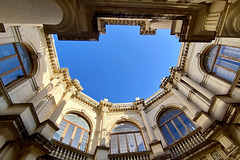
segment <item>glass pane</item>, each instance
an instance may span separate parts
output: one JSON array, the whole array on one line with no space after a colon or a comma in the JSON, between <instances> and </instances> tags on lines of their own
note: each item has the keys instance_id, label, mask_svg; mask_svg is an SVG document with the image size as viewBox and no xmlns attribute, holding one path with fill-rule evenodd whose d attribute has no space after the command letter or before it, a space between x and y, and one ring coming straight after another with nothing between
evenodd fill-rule
<instances>
[{"instance_id":1,"label":"glass pane","mask_svg":"<svg viewBox=\"0 0 240 160\"><path fill-rule=\"evenodd\" d=\"M14 49L13 44L8 44L4 45L1 45L0 48L0 58L2 58L10 55L15 54L15 50Z\"/></svg>"},{"instance_id":2,"label":"glass pane","mask_svg":"<svg viewBox=\"0 0 240 160\"><path fill-rule=\"evenodd\" d=\"M175 139L176 140L180 139L182 137L180 135L174 126L171 121L167 123L167 125Z\"/></svg>"},{"instance_id":3,"label":"glass pane","mask_svg":"<svg viewBox=\"0 0 240 160\"><path fill-rule=\"evenodd\" d=\"M23 64L27 73L28 74L29 74L32 68L31 60L30 58L30 54L28 50L27 50L25 46L19 43L16 43L19 53L23 62Z\"/></svg>"},{"instance_id":4,"label":"glass pane","mask_svg":"<svg viewBox=\"0 0 240 160\"><path fill-rule=\"evenodd\" d=\"M187 135L188 133L187 129L185 128L183 124L182 124L178 118L179 117L177 117L173 119L173 121L183 136Z\"/></svg>"},{"instance_id":5,"label":"glass pane","mask_svg":"<svg viewBox=\"0 0 240 160\"><path fill-rule=\"evenodd\" d=\"M224 55L233 57L238 58L240 58L240 48L231 47L227 46L221 46L220 52L219 53Z\"/></svg>"},{"instance_id":6,"label":"glass pane","mask_svg":"<svg viewBox=\"0 0 240 160\"><path fill-rule=\"evenodd\" d=\"M172 144L174 141L171 136L166 127L164 126L162 126L161 129L163 133L163 135L164 135L166 139L168 144Z\"/></svg>"},{"instance_id":7,"label":"glass pane","mask_svg":"<svg viewBox=\"0 0 240 160\"><path fill-rule=\"evenodd\" d=\"M111 154L117 154L118 152L118 146L117 135L111 135Z\"/></svg>"},{"instance_id":8,"label":"glass pane","mask_svg":"<svg viewBox=\"0 0 240 160\"><path fill-rule=\"evenodd\" d=\"M137 152L137 149L134 135L133 133L129 133L131 134L126 134L127 136L128 145L129 149L129 152Z\"/></svg>"},{"instance_id":9,"label":"glass pane","mask_svg":"<svg viewBox=\"0 0 240 160\"><path fill-rule=\"evenodd\" d=\"M218 57L216 61L216 64L230 69L236 71L237 71L240 65L240 63L238 62L227 59L226 58Z\"/></svg>"},{"instance_id":10,"label":"glass pane","mask_svg":"<svg viewBox=\"0 0 240 160\"><path fill-rule=\"evenodd\" d=\"M204 60L204 65L207 71L210 72L211 70L211 68L214 62L214 60L216 56L217 51L219 46L217 45L218 46L214 46L207 54Z\"/></svg>"},{"instance_id":11,"label":"glass pane","mask_svg":"<svg viewBox=\"0 0 240 160\"><path fill-rule=\"evenodd\" d=\"M213 70L213 73L220 77L221 77L232 82L233 81L235 77L235 73L228 71L222 68L218 67L215 66Z\"/></svg>"},{"instance_id":12,"label":"glass pane","mask_svg":"<svg viewBox=\"0 0 240 160\"><path fill-rule=\"evenodd\" d=\"M62 142L68 144L70 143L71 137L75 127L74 125L70 124L68 128L65 136L64 137Z\"/></svg>"},{"instance_id":13,"label":"glass pane","mask_svg":"<svg viewBox=\"0 0 240 160\"><path fill-rule=\"evenodd\" d=\"M85 119L83 119L83 118L73 114L69 114L65 116L64 119L68 120L79 126L80 126L85 129L87 130L91 130L89 128L89 126Z\"/></svg>"},{"instance_id":14,"label":"glass pane","mask_svg":"<svg viewBox=\"0 0 240 160\"><path fill-rule=\"evenodd\" d=\"M180 114L179 116L186 126L187 126L190 131L196 130L195 129L195 127L193 123L188 119L184 113Z\"/></svg>"},{"instance_id":15,"label":"glass pane","mask_svg":"<svg viewBox=\"0 0 240 160\"><path fill-rule=\"evenodd\" d=\"M82 129L78 128L77 128L74 138L71 145L72 146L76 148L78 148L80 138L82 133Z\"/></svg>"},{"instance_id":16,"label":"glass pane","mask_svg":"<svg viewBox=\"0 0 240 160\"><path fill-rule=\"evenodd\" d=\"M59 130L54 134L53 138L59 141L60 141L62 135L66 127L67 123L66 121L62 120L59 126Z\"/></svg>"},{"instance_id":17,"label":"glass pane","mask_svg":"<svg viewBox=\"0 0 240 160\"><path fill-rule=\"evenodd\" d=\"M128 132L133 131L139 131L139 128L135 125L131 123L126 122L124 123L116 124L114 128L112 129L111 133Z\"/></svg>"},{"instance_id":18,"label":"glass pane","mask_svg":"<svg viewBox=\"0 0 240 160\"><path fill-rule=\"evenodd\" d=\"M13 58L8 59L0 62L0 74L1 74L12 69L17 67L21 65L20 64L17 57L13 57Z\"/></svg>"},{"instance_id":19,"label":"glass pane","mask_svg":"<svg viewBox=\"0 0 240 160\"><path fill-rule=\"evenodd\" d=\"M80 147L80 150L85 151L86 147L86 145L88 141L89 132L84 131L83 136Z\"/></svg>"},{"instance_id":20,"label":"glass pane","mask_svg":"<svg viewBox=\"0 0 240 160\"><path fill-rule=\"evenodd\" d=\"M141 133L135 133L136 138L138 147L139 152L140 151L145 151L146 150L145 147L143 139Z\"/></svg>"},{"instance_id":21,"label":"glass pane","mask_svg":"<svg viewBox=\"0 0 240 160\"><path fill-rule=\"evenodd\" d=\"M5 86L6 85L7 85L11 82L16 79L22 78L24 75L22 69L18 69L20 70L17 70L13 72L9 73L9 74L3 77L2 76L2 80Z\"/></svg>"},{"instance_id":22,"label":"glass pane","mask_svg":"<svg viewBox=\"0 0 240 160\"><path fill-rule=\"evenodd\" d=\"M177 109L172 109L170 110L169 110L163 113L163 115L161 115L160 119L159 117L159 125L161 125L165 123L165 122L169 120L173 117L180 113L182 111Z\"/></svg>"},{"instance_id":23,"label":"glass pane","mask_svg":"<svg viewBox=\"0 0 240 160\"><path fill-rule=\"evenodd\" d=\"M119 137L119 143L120 149L120 153L124 153L128 152L127 149L127 143L126 139L125 134L120 134L118 135Z\"/></svg>"}]
</instances>

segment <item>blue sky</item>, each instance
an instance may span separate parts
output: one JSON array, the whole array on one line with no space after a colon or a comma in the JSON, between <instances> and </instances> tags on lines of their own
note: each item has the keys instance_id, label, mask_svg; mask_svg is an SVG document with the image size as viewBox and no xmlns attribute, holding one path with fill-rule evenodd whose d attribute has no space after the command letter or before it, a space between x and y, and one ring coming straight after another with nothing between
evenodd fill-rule
<instances>
[{"instance_id":1,"label":"blue sky","mask_svg":"<svg viewBox=\"0 0 240 160\"><path fill-rule=\"evenodd\" d=\"M140 26L118 26L110 25L106 27L108 33L100 35L99 41L58 41L55 35L54 36L60 67L68 67L72 79L75 78L79 80L84 89L82 92L98 101L102 100L106 98L111 102L117 103L132 102L138 97L146 99L160 89L161 79L169 75L169 68L177 65L177 62L181 45L175 36L170 36L170 30L165 29L157 30L157 35L140 35Z\"/></svg>"}]
</instances>

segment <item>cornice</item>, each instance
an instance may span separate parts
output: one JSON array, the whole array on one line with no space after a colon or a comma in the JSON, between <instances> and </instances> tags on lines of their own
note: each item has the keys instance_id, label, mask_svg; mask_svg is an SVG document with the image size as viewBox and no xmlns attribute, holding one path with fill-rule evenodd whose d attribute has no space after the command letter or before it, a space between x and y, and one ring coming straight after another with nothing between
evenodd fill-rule
<instances>
[{"instance_id":1,"label":"cornice","mask_svg":"<svg viewBox=\"0 0 240 160\"><path fill-rule=\"evenodd\" d=\"M72 96L75 98L80 101L85 103L90 106L98 110L100 109L99 106L99 102L98 102L92 98L88 96L82 92L79 92L74 95Z\"/></svg>"},{"instance_id":2,"label":"cornice","mask_svg":"<svg viewBox=\"0 0 240 160\"><path fill-rule=\"evenodd\" d=\"M71 79L68 68L60 68L59 63L57 56L57 53L55 47L54 40L52 36L53 35L47 34L45 35L46 39L48 51L47 53L48 55L48 60L50 67L50 72L52 73L53 77L56 76L62 76L62 82L64 82L65 83L67 88L74 86L76 88L76 92L79 92L83 90L83 88L80 84L80 82L76 79Z\"/></svg>"},{"instance_id":3,"label":"cornice","mask_svg":"<svg viewBox=\"0 0 240 160\"><path fill-rule=\"evenodd\" d=\"M147 101L145 105L147 109L149 107L160 99L164 96L170 92L171 91L165 90L164 90L158 94L154 97L148 101Z\"/></svg>"},{"instance_id":4,"label":"cornice","mask_svg":"<svg viewBox=\"0 0 240 160\"><path fill-rule=\"evenodd\" d=\"M108 107L109 111L123 111L132 110L136 110L137 112L138 108L138 107L134 105L132 104L134 103L128 103L130 104L126 103L121 103L123 104L120 103L116 103L118 104L113 104L113 106L109 108Z\"/></svg>"},{"instance_id":5,"label":"cornice","mask_svg":"<svg viewBox=\"0 0 240 160\"><path fill-rule=\"evenodd\" d=\"M151 29L150 26L150 21L153 19L139 19L133 18L135 19L123 18L116 18L102 17L98 17L97 21L98 25L98 31L102 34L106 34L106 25L129 25L140 26L140 35L155 35L156 33L156 29Z\"/></svg>"},{"instance_id":6,"label":"cornice","mask_svg":"<svg viewBox=\"0 0 240 160\"><path fill-rule=\"evenodd\" d=\"M177 67L171 67L169 71L170 73L170 75L169 76L162 79L162 83L160 84L160 88L162 88L166 89L167 84L172 82L175 76L175 73L178 71L183 71L183 70L185 66L189 50L190 43L188 42L184 42L186 43L183 43L180 53L181 53L178 61Z\"/></svg>"}]
</instances>

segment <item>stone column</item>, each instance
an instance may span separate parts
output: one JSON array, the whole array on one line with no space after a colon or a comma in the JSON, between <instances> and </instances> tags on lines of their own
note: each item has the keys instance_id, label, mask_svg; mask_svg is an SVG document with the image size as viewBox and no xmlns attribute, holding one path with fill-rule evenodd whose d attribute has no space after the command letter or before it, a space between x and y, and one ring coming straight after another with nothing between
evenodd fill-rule
<instances>
[{"instance_id":1,"label":"stone column","mask_svg":"<svg viewBox=\"0 0 240 160\"><path fill-rule=\"evenodd\" d=\"M138 100L137 98L135 102L132 103L137 106L139 111L140 111L140 113L144 122L145 128L146 126L147 132L148 134L150 139L150 143L149 146L150 146L153 153L153 156L156 157L163 154L164 152L161 141L157 141L154 133L152 128L149 123L147 116L144 110L144 99Z\"/></svg>"},{"instance_id":2,"label":"stone column","mask_svg":"<svg viewBox=\"0 0 240 160\"><path fill-rule=\"evenodd\" d=\"M143 108L140 108L140 112L142 116L143 120L147 130L147 132L149 136L151 142L157 141L156 140L156 138L150 125L149 124L145 111L144 112Z\"/></svg>"},{"instance_id":3,"label":"stone column","mask_svg":"<svg viewBox=\"0 0 240 160\"><path fill-rule=\"evenodd\" d=\"M102 100L104 101L101 100L100 103L101 108L102 106L102 122L101 133L100 146L106 146L106 138L107 140L106 131L106 126L107 116L108 108L106 107L111 107L112 105L112 104L110 101L109 103L107 99Z\"/></svg>"},{"instance_id":4,"label":"stone column","mask_svg":"<svg viewBox=\"0 0 240 160\"><path fill-rule=\"evenodd\" d=\"M62 21L63 17L63 10L55 0L3 0L5 1L1 1L0 10L0 22L6 24L10 24L15 25L19 24L38 25L46 24L53 25L59 24Z\"/></svg>"},{"instance_id":5,"label":"stone column","mask_svg":"<svg viewBox=\"0 0 240 160\"><path fill-rule=\"evenodd\" d=\"M53 113L51 117L50 116L50 120L56 124L56 122L62 111L67 102L70 98L72 94L72 93L71 91L67 91L60 102L59 103L56 109Z\"/></svg>"},{"instance_id":6,"label":"stone column","mask_svg":"<svg viewBox=\"0 0 240 160\"><path fill-rule=\"evenodd\" d=\"M209 99L211 100L214 95L212 92L198 84L194 81L186 76L184 76L180 78L189 84L194 88L197 90Z\"/></svg>"},{"instance_id":7,"label":"stone column","mask_svg":"<svg viewBox=\"0 0 240 160\"><path fill-rule=\"evenodd\" d=\"M59 79L53 79L50 83L35 96L28 102L31 103L32 103L35 108L43 99L48 93L59 81Z\"/></svg>"},{"instance_id":8,"label":"stone column","mask_svg":"<svg viewBox=\"0 0 240 160\"><path fill-rule=\"evenodd\" d=\"M141 115L144 122L144 124L147 130L147 132L149 136L151 142L157 141L156 140L156 138L150 125L149 124L147 116L144 110L143 111L144 107L144 100L142 99L140 100L138 100L133 103L138 106L138 110L139 110Z\"/></svg>"},{"instance_id":9,"label":"stone column","mask_svg":"<svg viewBox=\"0 0 240 160\"><path fill-rule=\"evenodd\" d=\"M187 99L184 95L174 88L171 89L171 90L176 97L183 103L194 116L191 117L194 118L197 113L200 112L200 109L195 106L194 104L187 100Z\"/></svg>"}]
</instances>

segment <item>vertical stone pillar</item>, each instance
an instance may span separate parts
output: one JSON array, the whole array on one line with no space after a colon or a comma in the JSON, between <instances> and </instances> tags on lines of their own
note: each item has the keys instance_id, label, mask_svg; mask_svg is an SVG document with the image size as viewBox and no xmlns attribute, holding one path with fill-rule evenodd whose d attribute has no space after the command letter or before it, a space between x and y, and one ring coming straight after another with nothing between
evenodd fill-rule
<instances>
[{"instance_id":1,"label":"vertical stone pillar","mask_svg":"<svg viewBox=\"0 0 240 160\"><path fill-rule=\"evenodd\" d=\"M32 103L34 107L36 107L48 93L54 86L55 88L55 86L59 81L59 79L53 79L50 83L35 96L28 102L31 103Z\"/></svg>"},{"instance_id":2,"label":"vertical stone pillar","mask_svg":"<svg viewBox=\"0 0 240 160\"><path fill-rule=\"evenodd\" d=\"M200 113L200 109L194 105L194 104L187 100L187 98L181 93L174 88L171 89L171 90L176 97L186 106L191 113L192 117L192 120L199 111Z\"/></svg>"},{"instance_id":3,"label":"vertical stone pillar","mask_svg":"<svg viewBox=\"0 0 240 160\"><path fill-rule=\"evenodd\" d=\"M149 136L151 142L157 141L156 140L156 138L150 125L149 126L149 122L146 114L144 110L144 99L140 99L142 100L138 100L133 103L136 105L137 105L138 109L139 110L141 115L144 122L144 124L147 130L147 132Z\"/></svg>"},{"instance_id":4,"label":"vertical stone pillar","mask_svg":"<svg viewBox=\"0 0 240 160\"><path fill-rule=\"evenodd\" d=\"M138 111L139 110L141 115L144 122L145 128L146 126L147 132L148 134L150 139L150 143L149 146L151 147L154 157L156 157L164 153L163 148L161 142L162 141L157 141L154 133L152 128L149 123L147 116L144 110L144 99L140 99L142 100L137 100L134 102L132 103L138 107Z\"/></svg>"},{"instance_id":5,"label":"vertical stone pillar","mask_svg":"<svg viewBox=\"0 0 240 160\"><path fill-rule=\"evenodd\" d=\"M62 21L63 17L63 11L59 4L54 0L4 0L6 1L1 1L0 10L0 22L6 24L15 24L13 25L22 24L35 25L50 24L54 25L58 24Z\"/></svg>"},{"instance_id":6,"label":"vertical stone pillar","mask_svg":"<svg viewBox=\"0 0 240 160\"><path fill-rule=\"evenodd\" d=\"M194 81L186 76L184 76L180 78L185 81L185 82L189 84L194 88L204 95L205 96L210 100L211 100L214 95L212 92L198 84Z\"/></svg>"},{"instance_id":7,"label":"vertical stone pillar","mask_svg":"<svg viewBox=\"0 0 240 160\"><path fill-rule=\"evenodd\" d=\"M59 103L56 109L53 113L51 117L50 116L50 120L56 124L56 122L63 109L67 102L70 98L72 94L72 93L71 91L67 91L60 102Z\"/></svg>"},{"instance_id":8,"label":"vertical stone pillar","mask_svg":"<svg viewBox=\"0 0 240 160\"><path fill-rule=\"evenodd\" d=\"M106 146L106 141L107 137L106 134L107 130L106 132L106 126L107 116L108 108L106 107L111 107L112 105L112 104L110 101L109 103L107 99L102 100L104 101L101 100L100 102L100 106L102 109L102 122L101 133L100 146Z\"/></svg>"}]
</instances>

